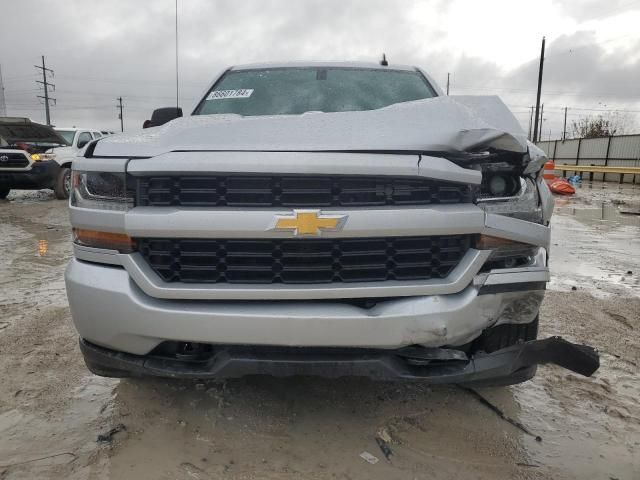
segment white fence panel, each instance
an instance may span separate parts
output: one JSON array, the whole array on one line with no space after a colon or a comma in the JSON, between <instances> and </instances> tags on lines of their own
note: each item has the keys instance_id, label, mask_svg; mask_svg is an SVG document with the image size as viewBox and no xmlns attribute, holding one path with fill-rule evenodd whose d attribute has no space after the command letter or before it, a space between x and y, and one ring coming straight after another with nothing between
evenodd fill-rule
<instances>
[{"instance_id":1,"label":"white fence panel","mask_svg":"<svg viewBox=\"0 0 640 480\"><path fill-rule=\"evenodd\" d=\"M548 157L559 164L565 164L632 167L636 166L640 167L640 135L624 135L620 136L586 139L573 139L564 141L560 140L539 142L538 145L546 152ZM640 181L640 175L625 175L624 181L628 183ZM606 174L606 181L619 181L619 174ZM604 174L594 174L594 180L603 180ZM589 178L589 174L585 173L582 177ZM561 175L561 171L554 172ZM573 172L567 172L569 176Z\"/></svg>"},{"instance_id":2,"label":"white fence panel","mask_svg":"<svg viewBox=\"0 0 640 480\"><path fill-rule=\"evenodd\" d=\"M580 159L605 159L607 154L607 149L609 142L609 137L601 138L584 139L581 141L580 154Z\"/></svg>"},{"instance_id":3,"label":"white fence panel","mask_svg":"<svg viewBox=\"0 0 640 480\"><path fill-rule=\"evenodd\" d=\"M627 136L611 137L611 144L609 152L609 158L614 159L636 159L640 158L640 135L631 135Z\"/></svg>"},{"instance_id":4,"label":"white fence panel","mask_svg":"<svg viewBox=\"0 0 640 480\"><path fill-rule=\"evenodd\" d=\"M579 140L566 140L563 142L559 140L556 144L555 154L554 156L555 160L559 163L575 164L578 152Z\"/></svg>"},{"instance_id":5,"label":"white fence panel","mask_svg":"<svg viewBox=\"0 0 640 480\"><path fill-rule=\"evenodd\" d=\"M542 141L544 142L539 142L538 141L537 146L543 150L548 158L552 158L551 157L553 153L554 146L554 142L552 141Z\"/></svg>"}]
</instances>

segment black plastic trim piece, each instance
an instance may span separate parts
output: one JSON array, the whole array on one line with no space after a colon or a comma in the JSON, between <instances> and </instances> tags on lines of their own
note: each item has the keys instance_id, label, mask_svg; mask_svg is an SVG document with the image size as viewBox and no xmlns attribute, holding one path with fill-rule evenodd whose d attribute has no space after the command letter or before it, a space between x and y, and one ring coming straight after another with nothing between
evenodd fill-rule
<instances>
[{"instance_id":1,"label":"black plastic trim piece","mask_svg":"<svg viewBox=\"0 0 640 480\"><path fill-rule=\"evenodd\" d=\"M393 280L425 280L433 278L445 278L458 264L471 245L471 235L442 235L438 236L314 239L210 239L136 238L138 250L149 265L164 281L190 283L304 284L342 282L371 282Z\"/></svg>"},{"instance_id":2,"label":"black plastic trim piece","mask_svg":"<svg viewBox=\"0 0 640 480\"><path fill-rule=\"evenodd\" d=\"M248 346L221 346L214 355L203 361L195 361L130 354L100 347L80 338L80 347L88 367L95 372L106 371L121 372L121 376L146 375L179 378L236 378L248 375L264 374L278 376L311 375L333 378L345 376L358 376L381 380L408 380L435 383L469 383L504 384L521 382L533 376L536 365L552 363L587 377L592 375L600 366L598 352L591 347L572 343L558 337L551 337L546 339L530 341L498 350L489 354L477 354L467 361L446 360L420 366L413 365L392 350L350 349L350 352L323 352L318 349L299 348L297 354L287 350L280 352L276 349L252 348Z\"/></svg>"},{"instance_id":3,"label":"black plastic trim piece","mask_svg":"<svg viewBox=\"0 0 640 480\"><path fill-rule=\"evenodd\" d=\"M283 207L293 208L330 207L371 207L473 203L473 191L468 184L417 177L404 176L282 174L201 173L197 175L148 175L132 177L137 180L137 206L233 207L260 207L264 208Z\"/></svg>"},{"instance_id":4,"label":"black plastic trim piece","mask_svg":"<svg viewBox=\"0 0 640 480\"><path fill-rule=\"evenodd\" d=\"M93 154L97 144L103 137L101 137L90 142L85 151L84 156L86 158L93 158Z\"/></svg>"},{"instance_id":5,"label":"black plastic trim piece","mask_svg":"<svg viewBox=\"0 0 640 480\"><path fill-rule=\"evenodd\" d=\"M487 285L480 288L478 295L492 294L525 291L542 290L546 290L546 282L521 282L519 283L500 284L492 285Z\"/></svg>"}]
</instances>

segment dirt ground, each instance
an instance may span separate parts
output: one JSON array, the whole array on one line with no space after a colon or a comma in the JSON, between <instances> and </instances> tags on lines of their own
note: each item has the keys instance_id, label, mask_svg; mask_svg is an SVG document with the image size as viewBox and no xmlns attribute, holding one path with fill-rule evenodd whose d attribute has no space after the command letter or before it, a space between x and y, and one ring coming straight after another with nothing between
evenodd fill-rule
<instances>
[{"instance_id":1,"label":"dirt ground","mask_svg":"<svg viewBox=\"0 0 640 480\"><path fill-rule=\"evenodd\" d=\"M71 251L66 202L54 200L48 192L14 192L0 209L0 479L372 479L639 479L640 470L640 216L620 212L640 210L640 187L585 183L574 198L558 198L553 231L552 263L553 277L542 310L541 337L558 335L599 348L602 365L594 377L586 379L553 366L540 367L534 380L513 387L478 390L481 395L530 430L530 435L506 422L471 393L460 388L376 382L348 378L332 381L313 378L278 379L257 376L223 383L155 379L117 380L92 376L83 366L69 312L62 275ZM390 437L393 455L387 461L374 439L379 432ZM359 456L366 451L380 460L372 465ZM102 442L98 436L116 430Z\"/></svg>"}]
</instances>

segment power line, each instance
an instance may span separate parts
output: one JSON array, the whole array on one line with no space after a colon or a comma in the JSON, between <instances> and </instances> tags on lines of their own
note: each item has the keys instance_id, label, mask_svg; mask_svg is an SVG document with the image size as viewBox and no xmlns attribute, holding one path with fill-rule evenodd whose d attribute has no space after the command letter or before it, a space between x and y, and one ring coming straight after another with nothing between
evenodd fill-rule
<instances>
[{"instance_id":1,"label":"power line","mask_svg":"<svg viewBox=\"0 0 640 480\"><path fill-rule=\"evenodd\" d=\"M44 99L45 106L46 124L51 126L50 115L50 101L53 101L54 105L56 104L56 98L49 98L49 92L48 88L51 87L54 92L55 90L55 85L48 82L47 73L50 73L53 78L54 74L54 71L50 69L46 68L45 62L45 58L46 57L42 56L42 66L33 65L35 68L41 70L43 79L42 81L36 80L36 83L43 85L44 91L44 96L39 95L36 97Z\"/></svg>"},{"instance_id":2,"label":"power line","mask_svg":"<svg viewBox=\"0 0 640 480\"><path fill-rule=\"evenodd\" d=\"M90 77L74 75L62 75L62 74L57 77L75 81L88 81L102 83L107 83L130 84L135 83L149 85L149 84L164 85L168 85L169 82L162 80L156 80L146 79L142 80L124 79L104 78ZM183 82L181 84L202 87L205 85L201 82Z\"/></svg>"},{"instance_id":3,"label":"power line","mask_svg":"<svg viewBox=\"0 0 640 480\"><path fill-rule=\"evenodd\" d=\"M586 111L616 112L629 113L640 113L640 110L627 109L615 108L591 108L571 107L571 110ZM546 112L549 113L563 113L565 106L551 106L547 105L546 108L548 110L553 109L558 111L556 112ZM511 105L511 108L529 108L529 107L522 105Z\"/></svg>"}]
</instances>

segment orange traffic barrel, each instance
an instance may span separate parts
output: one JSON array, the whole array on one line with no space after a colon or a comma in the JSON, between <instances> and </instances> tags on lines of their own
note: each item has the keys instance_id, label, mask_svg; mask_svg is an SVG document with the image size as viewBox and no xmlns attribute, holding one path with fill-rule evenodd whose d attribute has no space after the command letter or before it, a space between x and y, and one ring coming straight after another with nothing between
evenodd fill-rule
<instances>
[{"instance_id":1,"label":"orange traffic barrel","mask_svg":"<svg viewBox=\"0 0 640 480\"><path fill-rule=\"evenodd\" d=\"M552 180L556 178L557 177L553 174L553 170L555 170L555 164L553 160L548 160L544 165L544 169L543 178L547 180Z\"/></svg>"}]
</instances>

